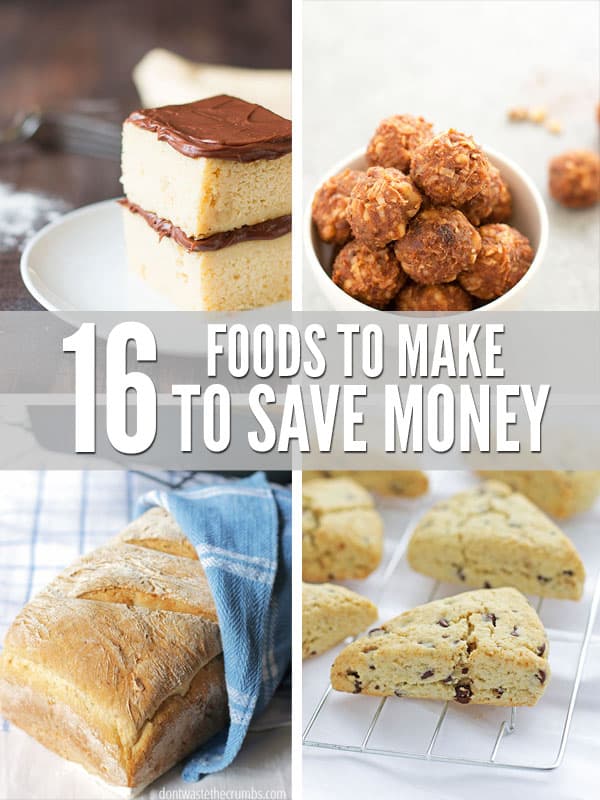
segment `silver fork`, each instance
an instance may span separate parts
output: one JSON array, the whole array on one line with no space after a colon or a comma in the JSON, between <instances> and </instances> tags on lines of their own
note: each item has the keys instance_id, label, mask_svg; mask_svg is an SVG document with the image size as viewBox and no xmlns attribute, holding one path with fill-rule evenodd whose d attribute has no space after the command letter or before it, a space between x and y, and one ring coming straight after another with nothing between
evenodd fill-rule
<instances>
[{"instance_id":1,"label":"silver fork","mask_svg":"<svg viewBox=\"0 0 600 800\"><path fill-rule=\"evenodd\" d=\"M121 141L120 125L85 113L60 111L43 111L36 109L16 116L9 126L0 130L0 147L28 142L33 142L45 148L65 152L114 160L119 160Z\"/></svg>"}]
</instances>

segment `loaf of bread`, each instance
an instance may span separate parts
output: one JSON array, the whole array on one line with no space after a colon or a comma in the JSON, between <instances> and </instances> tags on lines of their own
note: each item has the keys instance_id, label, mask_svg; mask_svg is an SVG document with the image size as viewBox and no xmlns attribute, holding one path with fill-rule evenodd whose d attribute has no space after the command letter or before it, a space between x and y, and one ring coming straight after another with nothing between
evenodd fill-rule
<instances>
[{"instance_id":1,"label":"loaf of bread","mask_svg":"<svg viewBox=\"0 0 600 800\"><path fill-rule=\"evenodd\" d=\"M75 762L110 784L137 789L150 783L226 725L228 716L221 640L214 602L204 573L192 546L167 512L155 508L142 516L115 540L85 556L63 572L19 613L6 635L0 663L0 714L56 753Z\"/></svg>"}]
</instances>

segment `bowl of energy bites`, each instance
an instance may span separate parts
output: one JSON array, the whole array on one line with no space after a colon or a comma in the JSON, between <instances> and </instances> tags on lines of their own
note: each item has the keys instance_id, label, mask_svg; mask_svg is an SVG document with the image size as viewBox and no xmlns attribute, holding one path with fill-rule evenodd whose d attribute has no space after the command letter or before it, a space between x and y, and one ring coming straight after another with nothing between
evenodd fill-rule
<instances>
[{"instance_id":1,"label":"bowl of energy bites","mask_svg":"<svg viewBox=\"0 0 600 800\"><path fill-rule=\"evenodd\" d=\"M401 113L381 121L366 148L339 163L322 180L307 211L307 240L309 261L319 285L332 308L339 310L374 309L399 312L467 312L484 306L495 309L521 309L524 290L541 264L547 241L548 221L543 199L525 172L509 159L476 143L472 137L454 129L437 134L432 124L421 117Z\"/></svg>"}]
</instances>

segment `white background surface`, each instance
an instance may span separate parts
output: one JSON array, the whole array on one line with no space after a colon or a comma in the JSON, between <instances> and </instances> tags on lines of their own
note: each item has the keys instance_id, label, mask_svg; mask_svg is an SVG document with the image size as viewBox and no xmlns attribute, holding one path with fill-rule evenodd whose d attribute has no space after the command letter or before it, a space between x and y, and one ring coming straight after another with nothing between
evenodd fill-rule
<instances>
[{"instance_id":1,"label":"white background surface","mask_svg":"<svg viewBox=\"0 0 600 800\"><path fill-rule=\"evenodd\" d=\"M304 206L308 204L321 176L336 162L367 143L380 119L395 113L410 113L427 117L440 131L451 126L472 134L477 140L512 158L531 175L546 201L550 219L550 240L546 259L527 296L528 309L599 309L600 305L600 209L569 211L552 202L546 188L548 159L570 148L597 149L599 127L595 117L599 91L599 4L595 2L509 2L502 0L491 2L401 2L358 2L305 0L303 22L303 138ZM507 122L506 109L519 105L548 107L549 116L562 121L564 132L558 137L535 124ZM304 308L321 309L327 306L305 264L303 275Z\"/></svg>"},{"instance_id":2,"label":"white background surface","mask_svg":"<svg viewBox=\"0 0 600 800\"><path fill-rule=\"evenodd\" d=\"M564 761L557 770L542 772L455 765L303 748L304 797L308 800L336 797L405 797L411 800L497 800L505 800L511 794L531 800L593 800L598 797L600 734L600 622L596 622ZM578 657L579 645L559 643L562 631L582 632L600 565L600 501L594 509L561 525L572 538L586 566L588 577L582 602L544 600L540 614L549 634L552 677L543 698L535 708L518 710L516 731L501 744L497 761L551 763L556 755ZM380 499L377 504L385 520L385 554L381 567L366 580L346 584L377 602L382 622L427 599L435 582L412 571L403 557L385 585L382 580L388 562L404 532L436 501L477 482L471 473L430 472L431 492L418 500ZM488 759L501 721L509 718L509 710L451 704L434 752L453 757ZM370 746L424 752L443 704L394 698L388 700L370 742ZM333 692L310 734L309 739L359 745L378 703L378 699ZM340 647L303 663L303 728L327 685L329 668ZM461 586L441 586L437 597L462 591Z\"/></svg>"}]
</instances>

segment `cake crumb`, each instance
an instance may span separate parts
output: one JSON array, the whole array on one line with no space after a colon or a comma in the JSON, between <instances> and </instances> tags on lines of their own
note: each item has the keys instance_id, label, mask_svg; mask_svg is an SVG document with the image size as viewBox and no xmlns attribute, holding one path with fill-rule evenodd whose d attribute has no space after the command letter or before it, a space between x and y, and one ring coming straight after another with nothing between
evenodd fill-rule
<instances>
[{"instance_id":1,"label":"cake crumb","mask_svg":"<svg viewBox=\"0 0 600 800\"><path fill-rule=\"evenodd\" d=\"M552 119L547 121L545 126L548 131L553 134L557 135L561 133L563 129L562 125L557 119Z\"/></svg>"},{"instance_id":2,"label":"cake crumb","mask_svg":"<svg viewBox=\"0 0 600 800\"><path fill-rule=\"evenodd\" d=\"M541 124L546 120L547 116L547 111L544 107L540 106L531 108L528 113L528 119L535 124Z\"/></svg>"},{"instance_id":3,"label":"cake crumb","mask_svg":"<svg viewBox=\"0 0 600 800\"><path fill-rule=\"evenodd\" d=\"M527 120L529 116L529 112L528 108L519 106L508 109L508 116L509 120L514 121L523 121Z\"/></svg>"}]
</instances>

